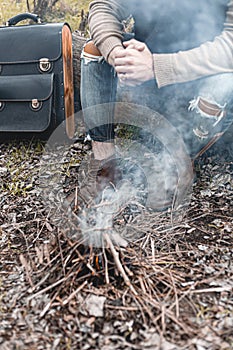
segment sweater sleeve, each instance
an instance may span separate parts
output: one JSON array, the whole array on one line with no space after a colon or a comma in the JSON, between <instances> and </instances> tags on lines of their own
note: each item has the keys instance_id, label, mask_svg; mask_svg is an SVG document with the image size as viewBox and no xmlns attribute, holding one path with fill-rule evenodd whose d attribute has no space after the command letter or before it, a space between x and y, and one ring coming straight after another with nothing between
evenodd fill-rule
<instances>
[{"instance_id":1,"label":"sweater sleeve","mask_svg":"<svg viewBox=\"0 0 233 350\"><path fill-rule=\"evenodd\" d=\"M202 77L216 74L233 72L233 1L230 1L228 5L228 9L224 26L223 32L212 41L205 42L199 47L190 50L169 54L153 54L154 68L154 72L158 87L160 87L176 83L188 82Z\"/></svg>"},{"instance_id":2,"label":"sweater sleeve","mask_svg":"<svg viewBox=\"0 0 233 350\"><path fill-rule=\"evenodd\" d=\"M107 59L110 53L114 47L118 46L122 46L123 32L123 26L122 22L128 15L126 6L121 6L120 1L110 0L95 0L90 3L89 10L89 24L91 36L94 42L99 49L103 56Z\"/></svg>"}]
</instances>

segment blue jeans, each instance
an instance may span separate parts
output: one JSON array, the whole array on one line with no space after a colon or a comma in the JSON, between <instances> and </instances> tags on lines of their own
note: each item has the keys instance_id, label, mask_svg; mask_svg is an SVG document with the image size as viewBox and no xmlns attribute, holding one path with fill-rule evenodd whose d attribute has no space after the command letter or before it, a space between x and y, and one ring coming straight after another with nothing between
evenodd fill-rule
<instances>
[{"instance_id":1,"label":"blue jeans","mask_svg":"<svg viewBox=\"0 0 233 350\"><path fill-rule=\"evenodd\" d=\"M114 140L114 103L119 100L119 96L124 96L124 90L128 95L127 102L144 106L149 108L157 112L168 120L176 129L180 134L186 145L189 154L193 157L201 151L212 140L216 141L228 128L233 120L233 78L232 74L223 74L208 77L191 82L171 85L158 89L154 80L129 89L118 84L118 79L116 74L114 68L107 63L102 56L88 56L82 55L81 70L81 101L87 132L93 141L108 142Z\"/></svg>"}]
</instances>

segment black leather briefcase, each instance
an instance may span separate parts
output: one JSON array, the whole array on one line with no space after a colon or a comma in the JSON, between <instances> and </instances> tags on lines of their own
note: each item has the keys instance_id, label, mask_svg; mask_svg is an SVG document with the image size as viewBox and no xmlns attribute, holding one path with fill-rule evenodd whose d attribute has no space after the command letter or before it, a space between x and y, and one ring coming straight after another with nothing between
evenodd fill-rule
<instances>
[{"instance_id":1,"label":"black leather briefcase","mask_svg":"<svg viewBox=\"0 0 233 350\"><path fill-rule=\"evenodd\" d=\"M11 18L6 24L6 26L0 28L0 139L19 137L30 137L47 138L58 125L63 124L69 138L72 138L74 134L74 109L73 76L72 47L72 35L69 25L65 23L40 23L39 17L33 14L25 13ZM24 19L30 19L34 24L19 25L15 25Z\"/></svg>"}]
</instances>

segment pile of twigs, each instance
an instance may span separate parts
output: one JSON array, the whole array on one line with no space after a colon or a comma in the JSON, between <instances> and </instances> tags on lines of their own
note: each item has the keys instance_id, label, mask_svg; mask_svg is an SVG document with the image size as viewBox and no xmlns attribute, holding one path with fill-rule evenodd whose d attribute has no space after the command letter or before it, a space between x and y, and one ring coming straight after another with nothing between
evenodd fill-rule
<instances>
[{"instance_id":1,"label":"pile of twigs","mask_svg":"<svg viewBox=\"0 0 233 350\"><path fill-rule=\"evenodd\" d=\"M70 233L70 216L64 211L64 219L58 227L51 221L36 192L31 193L32 201L23 199L18 201L13 209L5 200L1 216L3 230L1 234L2 258L2 277L9 275L8 282L12 283L17 270L23 278L17 279L17 288L12 286L13 299L7 307L7 294L2 298L5 302L0 340L1 345L16 346L21 338L25 349L68 349L159 349L161 345L165 349L196 349L197 344L204 349L230 349L232 342L233 290L232 248L233 244L232 229L232 163L224 158L224 166L219 157L209 156L196 164L196 171L200 170L189 208L182 216L181 221L171 216L171 212L155 213L142 206L132 215L126 206L114 219L114 229L128 241L128 246L121 247L112 243L112 232L103 231L103 247L96 248L86 244L78 226ZM73 184L77 166L65 170L66 185L68 189ZM81 151L76 147L70 151L72 156ZM9 267L18 262L19 266L14 271ZM28 340L24 340L23 333ZM12 259L9 266L10 255Z\"/></svg>"},{"instance_id":2,"label":"pile of twigs","mask_svg":"<svg viewBox=\"0 0 233 350\"><path fill-rule=\"evenodd\" d=\"M101 316L105 318L105 322L116 320L123 322L135 320L132 330L136 331L145 327L153 327L160 336L164 337L174 344L178 340L182 345L187 339L196 337L200 331L196 317L200 312L200 301L205 299L205 296L216 296L225 293L232 297L232 284L224 286L212 284L216 279L223 278L225 271L221 268L216 268L224 255L228 252L227 245L219 244L217 249L203 239L199 233L196 226L197 221L212 214L201 215L198 211L196 217L186 218L183 222L172 226L168 217L148 212L143 212L143 221L137 220L136 229L141 232L141 238L131 243L125 248L114 246L109 235L105 233L104 239L106 244L104 248L93 248L87 247L80 241L72 241L66 233L61 230L55 241L38 247L33 255L20 259L28 273L28 280L30 287L28 301L36 300L39 295L49 295L49 301L44 306L40 313L41 318L46 317L50 318L51 313L63 318L71 308L76 310L76 316L81 318L84 314L87 321L92 316L96 317L95 311L88 310L84 302L90 294L96 296L98 304L99 296L105 297L105 301ZM214 273L209 275L206 271L212 266ZM211 264L203 265L208 259L212 259ZM233 243L229 236L229 245ZM140 340L136 337L135 344Z\"/></svg>"}]
</instances>

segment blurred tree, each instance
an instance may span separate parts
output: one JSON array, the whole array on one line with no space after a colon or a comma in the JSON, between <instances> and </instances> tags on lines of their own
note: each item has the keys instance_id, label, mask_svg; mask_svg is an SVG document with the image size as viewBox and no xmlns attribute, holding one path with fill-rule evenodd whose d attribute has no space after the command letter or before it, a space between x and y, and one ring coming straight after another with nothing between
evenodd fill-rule
<instances>
[{"instance_id":1,"label":"blurred tree","mask_svg":"<svg viewBox=\"0 0 233 350\"><path fill-rule=\"evenodd\" d=\"M32 2L28 0L26 0L26 3L28 12L34 13L38 14L41 18L45 18L48 14L52 13L52 11L54 7L59 0L33 0Z\"/></svg>"},{"instance_id":2,"label":"blurred tree","mask_svg":"<svg viewBox=\"0 0 233 350\"><path fill-rule=\"evenodd\" d=\"M79 30L81 34L81 35L85 36L86 32L87 32L88 20L89 12L85 13L85 12L82 8L81 13L80 18L81 16L81 18L79 26Z\"/></svg>"}]
</instances>

